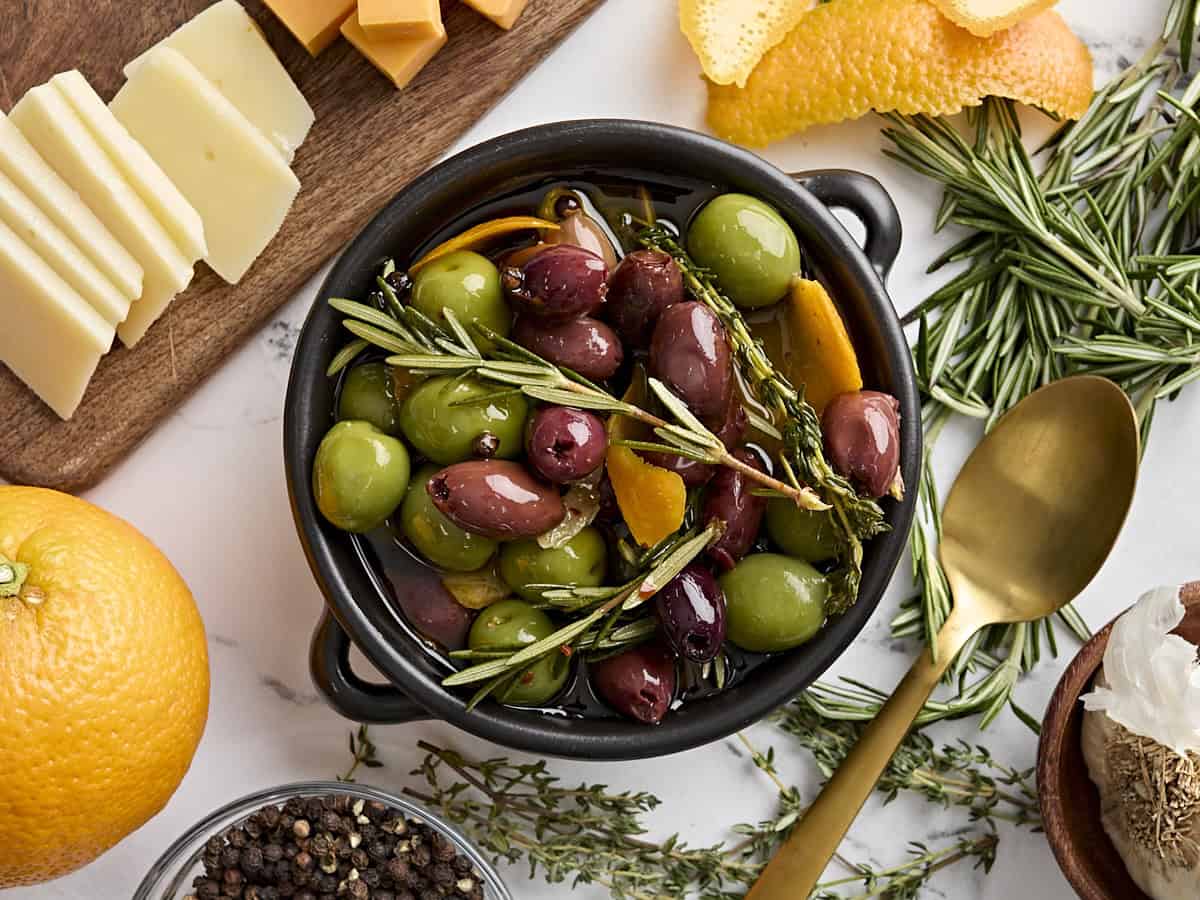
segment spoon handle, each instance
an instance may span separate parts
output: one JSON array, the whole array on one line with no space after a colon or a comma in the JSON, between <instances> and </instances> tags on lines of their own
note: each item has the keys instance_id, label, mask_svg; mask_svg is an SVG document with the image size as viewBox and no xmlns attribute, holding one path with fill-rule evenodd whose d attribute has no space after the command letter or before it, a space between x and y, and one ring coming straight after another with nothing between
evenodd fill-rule
<instances>
[{"instance_id":1,"label":"spoon handle","mask_svg":"<svg viewBox=\"0 0 1200 900\"><path fill-rule=\"evenodd\" d=\"M745 900L803 900L809 896L861 808L869 796L930 695L955 656L971 633L947 622L938 638L938 662L934 662L927 647L829 781L749 892Z\"/></svg>"}]
</instances>

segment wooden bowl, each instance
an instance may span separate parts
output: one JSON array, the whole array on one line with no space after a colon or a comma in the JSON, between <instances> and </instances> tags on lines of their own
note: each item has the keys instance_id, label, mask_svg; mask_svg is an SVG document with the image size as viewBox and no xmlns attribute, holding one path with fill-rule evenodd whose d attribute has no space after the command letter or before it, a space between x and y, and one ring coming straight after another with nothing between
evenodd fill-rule
<instances>
[{"instance_id":1,"label":"wooden bowl","mask_svg":"<svg viewBox=\"0 0 1200 900\"><path fill-rule=\"evenodd\" d=\"M1047 708L1039 745L1037 779L1043 827L1059 866L1081 900L1150 900L1132 880L1102 826L1099 793L1089 776L1081 748L1081 732L1084 709L1078 698L1091 689L1092 681L1103 660L1113 622L1109 624L1084 645L1062 677ZM1183 587L1183 599L1187 612L1176 633L1200 645L1200 581Z\"/></svg>"}]
</instances>

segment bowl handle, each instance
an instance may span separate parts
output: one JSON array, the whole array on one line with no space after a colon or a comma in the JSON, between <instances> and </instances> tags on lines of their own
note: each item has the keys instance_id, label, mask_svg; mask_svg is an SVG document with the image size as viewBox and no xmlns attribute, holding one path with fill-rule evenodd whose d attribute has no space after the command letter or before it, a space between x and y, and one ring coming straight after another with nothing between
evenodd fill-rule
<instances>
[{"instance_id":1,"label":"bowl handle","mask_svg":"<svg viewBox=\"0 0 1200 900\"><path fill-rule=\"evenodd\" d=\"M315 685L337 713L353 721L372 724L396 724L433 718L428 711L392 685L367 682L352 671L349 658L351 643L349 635L326 608L314 633L310 655L310 668Z\"/></svg>"},{"instance_id":2,"label":"bowl handle","mask_svg":"<svg viewBox=\"0 0 1200 900\"><path fill-rule=\"evenodd\" d=\"M886 279L900 250L902 231L901 220L896 206L890 195L878 180L868 175L850 170L826 169L794 173L790 176L828 207L846 209L863 223L866 235L864 252L882 279Z\"/></svg>"}]
</instances>

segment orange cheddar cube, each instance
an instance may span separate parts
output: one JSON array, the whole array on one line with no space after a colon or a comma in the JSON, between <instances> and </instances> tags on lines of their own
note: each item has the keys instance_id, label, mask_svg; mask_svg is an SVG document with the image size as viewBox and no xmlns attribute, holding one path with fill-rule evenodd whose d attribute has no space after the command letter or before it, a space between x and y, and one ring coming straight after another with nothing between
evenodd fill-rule
<instances>
[{"instance_id":1,"label":"orange cheddar cube","mask_svg":"<svg viewBox=\"0 0 1200 900\"><path fill-rule=\"evenodd\" d=\"M360 24L357 16L351 16L342 23L341 32L348 41L399 88L406 86L447 42L447 35L444 27L440 27L437 36L424 38L407 38L385 41L377 41L370 39Z\"/></svg>"},{"instance_id":2,"label":"orange cheddar cube","mask_svg":"<svg viewBox=\"0 0 1200 900\"><path fill-rule=\"evenodd\" d=\"M265 4L306 49L313 56L317 55L337 38L341 25L355 12L356 0L264 0Z\"/></svg>"},{"instance_id":3,"label":"orange cheddar cube","mask_svg":"<svg viewBox=\"0 0 1200 900\"><path fill-rule=\"evenodd\" d=\"M383 41L407 38L437 38L443 29L438 0L358 0L358 22L371 41Z\"/></svg>"},{"instance_id":4,"label":"orange cheddar cube","mask_svg":"<svg viewBox=\"0 0 1200 900\"><path fill-rule=\"evenodd\" d=\"M524 9L527 4L528 0L463 0L466 4L481 14L490 19L497 25L506 30L511 28Z\"/></svg>"}]
</instances>

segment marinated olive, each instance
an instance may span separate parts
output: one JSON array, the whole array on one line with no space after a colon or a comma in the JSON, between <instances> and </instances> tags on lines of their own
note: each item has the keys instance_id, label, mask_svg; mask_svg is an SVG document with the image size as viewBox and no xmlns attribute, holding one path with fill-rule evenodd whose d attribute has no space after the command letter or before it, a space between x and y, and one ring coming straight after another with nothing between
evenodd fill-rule
<instances>
[{"instance_id":1,"label":"marinated olive","mask_svg":"<svg viewBox=\"0 0 1200 900\"><path fill-rule=\"evenodd\" d=\"M528 404L519 392L493 397L499 389L497 385L459 376L440 376L426 381L414 389L402 403L400 421L404 435L415 450L432 461L446 465L469 459L474 453L476 440L486 432L500 439L493 455L499 458L512 458L520 455Z\"/></svg>"},{"instance_id":2,"label":"marinated olive","mask_svg":"<svg viewBox=\"0 0 1200 900\"><path fill-rule=\"evenodd\" d=\"M826 617L825 608L829 593L828 579L807 562L774 553L757 553L747 557L718 579L727 600L727 638L739 647L753 652L776 652L790 649L805 643L818 632Z\"/></svg>"},{"instance_id":3,"label":"marinated olive","mask_svg":"<svg viewBox=\"0 0 1200 900\"><path fill-rule=\"evenodd\" d=\"M496 603L482 611L471 628L468 641L472 650L519 650L549 636L554 630L553 624L544 612L534 608L524 601L513 598ZM569 675L570 661L567 655L556 652L540 659L518 677L498 698L501 702L521 706L536 706L548 701L561 691Z\"/></svg>"},{"instance_id":4,"label":"marinated olive","mask_svg":"<svg viewBox=\"0 0 1200 900\"><path fill-rule=\"evenodd\" d=\"M596 587L604 583L607 549L603 538L595 528L587 527L559 549L542 549L533 538L504 543L500 553L499 568L501 579L518 594L532 602L541 599L538 591L529 589L529 585L544 584Z\"/></svg>"},{"instance_id":5,"label":"marinated olive","mask_svg":"<svg viewBox=\"0 0 1200 900\"><path fill-rule=\"evenodd\" d=\"M646 347L657 319L666 308L684 300L682 272L672 257L660 251L652 250L639 250L627 255L616 268L610 280L607 301L604 308L604 316L614 327L623 342L634 347Z\"/></svg>"},{"instance_id":6,"label":"marinated olive","mask_svg":"<svg viewBox=\"0 0 1200 900\"><path fill-rule=\"evenodd\" d=\"M341 530L365 533L382 524L401 502L408 487L410 476L409 454L402 443L365 421L344 421L334 425L320 442L313 467L313 487L317 505L324 517Z\"/></svg>"},{"instance_id":7,"label":"marinated olive","mask_svg":"<svg viewBox=\"0 0 1200 900\"><path fill-rule=\"evenodd\" d=\"M565 516L565 508L558 490L537 480L523 467L517 463L492 460L477 460L453 465L438 472L428 483L426 488L436 507L452 521L471 533L499 540L535 537L559 524Z\"/></svg>"},{"instance_id":8,"label":"marinated olive","mask_svg":"<svg viewBox=\"0 0 1200 900\"><path fill-rule=\"evenodd\" d=\"M829 402L822 417L822 429L831 464L838 472L851 480L869 496L876 498L888 493L897 475L899 463L899 401L890 395L875 391L859 391L839 395Z\"/></svg>"},{"instance_id":9,"label":"marinated olive","mask_svg":"<svg viewBox=\"0 0 1200 900\"><path fill-rule=\"evenodd\" d=\"M356 366L347 372L339 395L338 420L358 420L368 422L384 433L395 436L400 433L399 411L400 405L396 397L395 384L391 367L381 362L372 362Z\"/></svg>"},{"instance_id":10,"label":"marinated olive","mask_svg":"<svg viewBox=\"0 0 1200 900\"><path fill-rule=\"evenodd\" d=\"M820 562L833 558L839 550L839 534L831 512L807 510L786 499L779 498L769 500L766 513L766 528L771 541L787 554L813 563Z\"/></svg>"},{"instance_id":11,"label":"marinated olive","mask_svg":"<svg viewBox=\"0 0 1200 900\"><path fill-rule=\"evenodd\" d=\"M708 556L721 571L728 571L748 553L758 535L767 504L766 499L752 494L753 485L744 473L722 465L707 487L701 520L706 524L718 520L724 523L725 529L719 538L706 551ZM761 471L763 466L757 455L743 448L734 452L735 458Z\"/></svg>"},{"instance_id":12,"label":"marinated olive","mask_svg":"<svg viewBox=\"0 0 1200 900\"><path fill-rule=\"evenodd\" d=\"M566 407L548 406L539 410L531 417L526 439L526 450L529 463L544 478L555 483L567 483L590 475L603 464L607 448L607 438L603 422L593 413Z\"/></svg>"},{"instance_id":13,"label":"marinated olive","mask_svg":"<svg viewBox=\"0 0 1200 900\"><path fill-rule=\"evenodd\" d=\"M693 260L713 272L720 287L736 305L749 308L767 306L780 300L786 292L793 277L801 271L801 257L797 239L793 231L774 208L748 195L731 193L718 196L708 203L693 220L688 230L687 245Z\"/></svg>"},{"instance_id":14,"label":"marinated olive","mask_svg":"<svg viewBox=\"0 0 1200 900\"><path fill-rule=\"evenodd\" d=\"M463 250L450 253L423 266L414 275L411 296L412 305L435 322L444 321L443 308L449 308L462 324L476 321L502 336L508 336L511 325L511 313L502 293L499 272L495 265L485 257L477 253Z\"/></svg>"},{"instance_id":15,"label":"marinated olive","mask_svg":"<svg viewBox=\"0 0 1200 900\"><path fill-rule=\"evenodd\" d=\"M619 369L624 357L624 350L614 331L602 321L586 316L563 322L551 322L528 315L518 316L512 335L514 341L554 364L569 369L592 381L602 381L608 379Z\"/></svg>"},{"instance_id":16,"label":"marinated olive","mask_svg":"<svg viewBox=\"0 0 1200 900\"><path fill-rule=\"evenodd\" d=\"M407 578L394 583L396 600L407 621L422 635L448 650L457 650L466 646L468 632L473 620L473 612L460 604L433 572L427 572L421 576Z\"/></svg>"},{"instance_id":17,"label":"marinated olive","mask_svg":"<svg viewBox=\"0 0 1200 900\"><path fill-rule=\"evenodd\" d=\"M726 633L726 606L724 594L712 573L702 565L694 562L686 567L655 596L655 609L664 637L677 656L702 663L713 659L721 649Z\"/></svg>"},{"instance_id":18,"label":"marinated olive","mask_svg":"<svg viewBox=\"0 0 1200 900\"><path fill-rule=\"evenodd\" d=\"M732 450L740 445L748 427L748 418L740 388L735 384L729 395L728 403L724 412L719 421L705 422L717 438L721 440L727 449Z\"/></svg>"},{"instance_id":19,"label":"marinated olive","mask_svg":"<svg viewBox=\"0 0 1200 900\"><path fill-rule=\"evenodd\" d=\"M576 246L593 253L602 259L610 270L617 266L617 258L612 242L597 221L577 207L573 210L566 210L559 222L560 227L558 231L547 232L546 239L549 244L562 244Z\"/></svg>"},{"instance_id":20,"label":"marinated olive","mask_svg":"<svg viewBox=\"0 0 1200 900\"><path fill-rule=\"evenodd\" d=\"M700 418L716 418L725 414L733 381L731 355L724 327L714 313L701 303L688 301L673 305L661 314L655 327L650 349L649 366L651 374L661 380Z\"/></svg>"},{"instance_id":21,"label":"marinated olive","mask_svg":"<svg viewBox=\"0 0 1200 900\"><path fill-rule=\"evenodd\" d=\"M590 251L572 245L563 244L550 246L527 261L520 270L508 268L504 275L504 287L523 310L538 317L560 322L591 314L603 304L607 290L608 268L603 259Z\"/></svg>"},{"instance_id":22,"label":"marinated olive","mask_svg":"<svg viewBox=\"0 0 1200 900\"><path fill-rule=\"evenodd\" d=\"M646 461L679 475L686 487L698 487L708 483L715 473L714 466L691 458L665 452L655 451L645 451L640 454Z\"/></svg>"},{"instance_id":23,"label":"marinated olive","mask_svg":"<svg viewBox=\"0 0 1200 900\"><path fill-rule=\"evenodd\" d=\"M417 471L400 508L399 524L401 532L418 552L434 565L446 570L458 572L475 571L487 563L497 549L497 541L463 530L438 510L428 492L426 483L441 470L435 465L427 464Z\"/></svg>"},{"instance_id":24,"label":"marinated olive","mask_svg":"<svg viewBox=\"0 0 1200 900\"><path fill-rule=\"evenodd\" d=\"M658 642L640 645L617 655L590 665L591 681L600 697L618 712L644 724L659 724L669 710L676 688L676 674L675 661L671 653Z\"/></svg>"}]
</instances>

